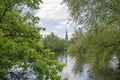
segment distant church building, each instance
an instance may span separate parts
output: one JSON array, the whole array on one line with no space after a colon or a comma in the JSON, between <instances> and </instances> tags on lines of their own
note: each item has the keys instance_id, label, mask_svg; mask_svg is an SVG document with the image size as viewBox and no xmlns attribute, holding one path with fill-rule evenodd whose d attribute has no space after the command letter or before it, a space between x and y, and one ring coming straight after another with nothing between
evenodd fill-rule
<instances>
[{"instance_id":1,"label":"distant church building","mask_svg":"<svg viewBox=\"0 0 120 80\"><path fill-rule=\"evenodd\" d=\"M68 31L66 30L65 40L68 40Z\"/></svg>"}]
</instances>

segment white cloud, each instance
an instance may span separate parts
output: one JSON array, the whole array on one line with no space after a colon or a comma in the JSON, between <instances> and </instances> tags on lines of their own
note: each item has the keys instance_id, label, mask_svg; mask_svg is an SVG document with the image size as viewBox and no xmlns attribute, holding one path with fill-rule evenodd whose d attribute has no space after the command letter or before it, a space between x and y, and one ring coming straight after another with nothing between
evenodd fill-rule
<instances>
[{"instance_id":1,"label":"white cloud","mask_svg":"<svg viewBox=\"0 0 120 80\"><path fill-rule=\"evenodd\" d=\"M41 32L42 34L44 38L45 36L51 34L48 32L44 31Z\"/></svg>"},{"instance_id":2,"label":"white cloud","mask_svg":"<svg viewBox=\"0 0 120 80\"><path fill-rule=\"evenodd\" d=\"M51 32L55 33L57 35L62 38L65 38L65 34L67 29L68 31L69 38L71 38L73 32L73 28L69 26L71 25L68 24L68 20L70 17L68 11L68 9L65 4L61 4L61 2L64 0L43 0L43 4L40 5L40 8L42 8L38 10L36 14L36 16L40 17L40 18L44 21L39 24L43 26L45 25L46 29L46 31L42 31L43 36L45 36L51 34ZM50 20L52 21L47 21Z\"/></svg>"},{"instance_id":3,"label":"white cloud","mask_svg":"<svg viewBox=\"0 0 120 80\"><path fill-rule=\"evenodd\" d=\"M71 20L67 20L59 23L60 24L67 27L68 29L71 25L71 27L81 27L81 25L79 25L73 21Z\"/></svg>"},{"instance_id":4,"label":"white cloud","mask_svg":"<svg viewBox=\"0 0 120 80\"><path fill-rule=\"evenodd\" d=\"M53 28L56 30L62 30L66 27L59 25L58 25Z\"/></svg>"},{"instance_id":5,"label":"white cloud","mask_svg":"<svg viewBox=\"0 0 120 80\"><path fill-rule=\"evenodd\" d=\"M61 34L58 36L63 39L65 39L65 35Z\"/></svg>"},{"instance_id":6,"label":"white cloud","mask_svg":"<svg viewBox=\"0 0 120 80\"><path fill-rule=\"evenodd\" d=\"M66 27L67 28L71 27L68 25L68 20L63 21L59 22L59 24Z\"/></svg>"},{"instance_id":7,"label":"white cloud","mask_svg":"<svg viewBox=\"0 0 120 80\"><path fill-rule=\"evenodd\" d=\"M38 17L43 18L56 19L68 19L69 17L68 10L67 12L67 7L63 4L61 5L62 0L43 0L43 4L39 6L41 6L41 9L37 11L39 12L36 13L36 16L40 16Z\"/></svg>"},{"instance_id":8,"label":"white cloud","mask_svg":"<svg viewBox=\"0 0 120 80\"><path fill-rule=\"evenodd\" d=\"M69 40L72 36L73 32L73 28L69 26L58 25L53 28L53 29L56 35L57 34L59 37L64 38L65 38L66 32L67 29L68 33Z\"/></svg>"}]
</instances>

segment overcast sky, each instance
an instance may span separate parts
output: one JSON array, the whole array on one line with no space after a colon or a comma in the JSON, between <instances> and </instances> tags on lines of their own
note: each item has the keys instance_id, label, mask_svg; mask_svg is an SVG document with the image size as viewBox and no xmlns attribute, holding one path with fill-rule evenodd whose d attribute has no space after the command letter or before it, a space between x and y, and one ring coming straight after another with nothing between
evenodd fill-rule
<instances>
[{"instance_id":1,"label":"overcast sky","mask_svg":"<svg viewBox=\"0 0 120 80\"><path fill-rule=\"evenodd\" d=\"M64 38L65 38L65 34L67 29L68 31L69 38L70 38L73 32L73 27L70 26L72 25L67 24L69 20L70 17L68 11L67 6L65 4L61 4L63 0L43 0L43 4L40 5L40 10L37 11L36 16L39 16L40 18L40 22L41 26L46 28L46 31L42 32L43 35L47 35L51 33L52 32L59 36L59 37Z\"/></svg>"}]
</instances>

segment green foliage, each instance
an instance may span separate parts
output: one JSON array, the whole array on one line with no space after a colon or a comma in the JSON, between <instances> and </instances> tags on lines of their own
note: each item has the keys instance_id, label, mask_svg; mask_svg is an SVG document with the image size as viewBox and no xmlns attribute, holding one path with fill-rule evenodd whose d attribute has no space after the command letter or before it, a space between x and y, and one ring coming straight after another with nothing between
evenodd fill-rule
<instances>
[{"instance_id":1,"label":"green foliage","mask_svg":"<svg viewBox=\"0 0 120 80\"><path fill-rule=\"evenodd\" d=\"M46 78L46 80L50 79L53 80L60 80L60 76L57 75L58 72L62 70L62 65L57 61L52 59L52 57L54 54L48 50L43 48L43 44L42 44L40 32L41 28L38 26L37 25L39 21L39 18L34 16L33 11L34 10L39 8L39 4L43 1L39 0L0 0L0 80L6 80L5 78L7 74L7 69L12 67L12 66L17 64L19 65L22 63L33 63L34 65L34 69L37 75L39 80L44 80L42 79ZM24 9L25 6L28 10L29 9L28 11ZM27 64L24 64L25 68L26 68Z\"/></svg>"},{"instance_id":2,"label":"green foliage","mask_svg":"<svg viewBox=\"0 0 120 80\"><path fill-rule=\"evenodd\" d=\"M119 3L120 5L120 0L101 0L103 1L99 0L64 0L64 2L68 5L70 13L73 18L73 21L74 19L77 23L82 24L83 24L87 27L91 25L90 24L93 26L92 22L93 23L97 23L98 26L99 24L102 25L108 24L115 23L118 25L119 25L120 17L120 8L118 7L120 7Z\"/></svg>"},{"instance_id":3,"label":"green foliage","mask_svg":"<svg viewBox=\"0 0 120 80\"><path fill-rule=\"evenodd\" d=\"M65 2L68 6L70 13L73 18L73 20L79 24L82 24L83 26L82 28L77 30L74 35L72 42L68 50L71 55L76 56L77 60L77 64L90 63L91 65L92 71L90 72L96 73L93 75L100 76L104 76L104 79L107 80L107 79L105 77L109 78L108 80L117 80L120 79L119 75L120 73L120 69L118 69L115 71L111 68L109 62L114 54L116 54L120 61L120 39L120 22L119 24L120 18L120 0L81 0L64 0ZM119 66L118 68L120 67L120 63Z\"/></svg>"},{"instance_id":4,"label":"green foliage","mask_svg":"<svg viewBox=\"0 0 120 80\"><path fill-rule=\"evenodd\" d=\"M119 57L120 57L119 54L120 50L119 46L120 47L119 43L120 41L120 31L116 29L117 30L113 30L111 25L110 27L109 25L109 27L102 29L102 31L97 31L97 34L96 31L90 31L84 32L84 30L78 29L74 35L73 39L72 40L71 44L68 49L68 53L69 51L70 55L75 56L77 60L76 63L75 70L81 70L80 67L82 64L86 63L90 63L91 65L91 72L96 73L93 75L103 76L108 78L108 77L112 79L113 80L120 77L118 76L119 72L114 71L110 65L109 61L110 61L112 56L115 54ZM107 80L106 78L105 80Z\"/></svg>"},{"instance_id":5,"label":"green foliage","mask_svg":"<svg viewBox=\"0 0 120 80\"><path fill-rule=\"evenodd\" d=\"M46 49L50 49L52 51L58 53L64 53L62 52L66 51L67 45L68 45L68 41L60 38L55 35L52 33L49 35L48 35L43 39L44 45Z\"/></svg>"}]
</instances>

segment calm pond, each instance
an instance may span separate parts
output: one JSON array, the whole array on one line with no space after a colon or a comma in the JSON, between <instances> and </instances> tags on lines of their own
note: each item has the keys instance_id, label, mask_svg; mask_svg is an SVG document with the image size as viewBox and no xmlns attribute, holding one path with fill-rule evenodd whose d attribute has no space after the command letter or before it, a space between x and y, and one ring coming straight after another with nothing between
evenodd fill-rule
<instances>
[{"instance_id":1,"label":"calm pond","mask_svg":"<svg viewBox=\"0 0 120 80\"><path fill-rule=\"evenodd\" d=\"M110 78L111 79L105 79L101 77L93 77L90 75L90 71L89 64L85 64L80 67L81 68L83 69L79 70L81 71L75 72L74 68L76 59L69 56L66 56L60 55L56 58L63 64L67 64L66 65L63 69L64 70L57 75L59 75L63 78L61 79L68 78L68 80L115 80Z\"/></svg>"}]
</instances>

